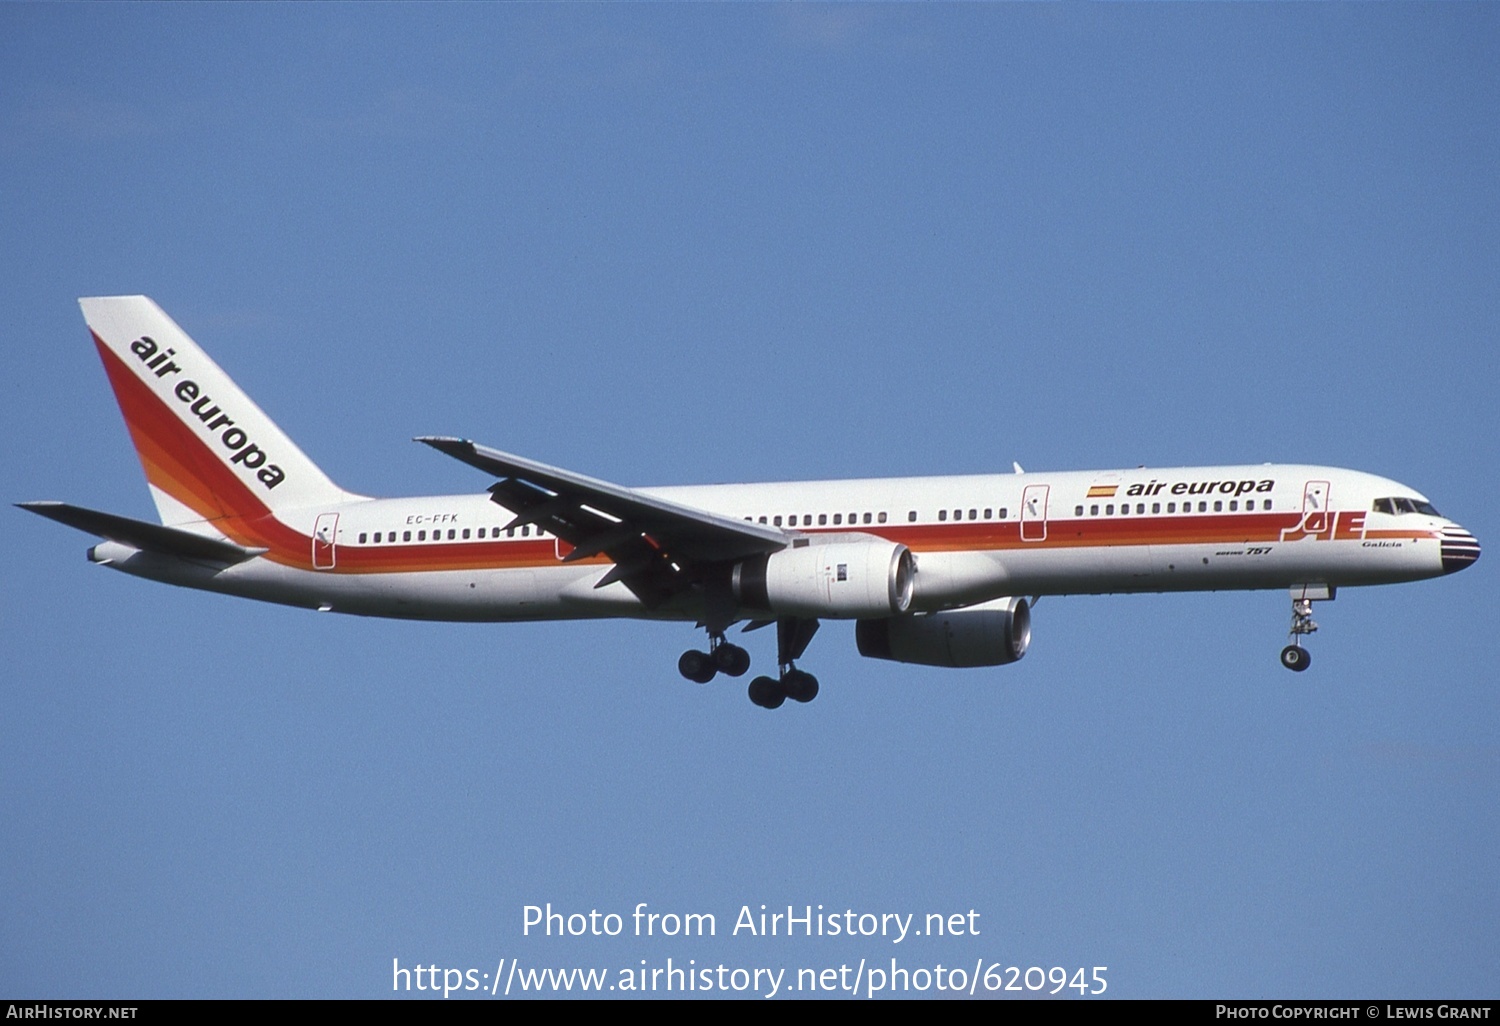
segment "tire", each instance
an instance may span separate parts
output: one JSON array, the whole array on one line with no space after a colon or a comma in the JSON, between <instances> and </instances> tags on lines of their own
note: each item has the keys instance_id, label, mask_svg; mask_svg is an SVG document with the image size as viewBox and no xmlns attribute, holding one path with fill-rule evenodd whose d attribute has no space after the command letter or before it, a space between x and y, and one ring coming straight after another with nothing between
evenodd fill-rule
<instances>
[{"instance_id":1,"label":"tire","mask_svg":"<svg viewBox=\"0 0 1500 1026\"><path fill-rule=\"evenodd\" d=\"M774 709L780 707L784 702L787 696L786 692L779 681L766 676L758 676L750 684L748 690L749 697L753 704L766 709Z\"/></svg>"},{"instance_id":2,"label":"tire","mask_svg":"<svg viewBox=\"0 0 1500 1026\"><path fill-rule=\"evenodd\" d=\"M749 669L751 662L749 653L740 646L723 643L712 653L717 670L731 677L741 677Z\"/></svg>"},{"instance_id":3,"label":"tire","mask_svg":"<svg viewBox=\"0 0 1500 1026\"><path fill-rule=\"evenodd\" d=\"M712 680L717 672L713 659L706 653L695 650L690 650L683 653L679 659L678 668L681 675L685 678L696 683L705 684Z\"/></svg>"},{"instance_id":4,"label":"tire","mask_svg":"<svg viewBox=\"0 0 1500 1026\"><path fill-rule=\"evenodd\" d=\"M788 697L800 703L807 703L816 698L820 690L817 678L808 672L793 669L783 680L783 685Z\"/></svg>"},{"instance_id":5,"label":"tire","mask_svg":"<svg viewBox=\"0 0 1500 1026\"><path fill-rule=\"evenodd\" d=\"M1288 669L1297 672L1305 671L1310 664L1311 659L1309 651L1298 646L1288 645L1282 650L1280 660L1282 665Z\"/></svg>"}]
</instances>

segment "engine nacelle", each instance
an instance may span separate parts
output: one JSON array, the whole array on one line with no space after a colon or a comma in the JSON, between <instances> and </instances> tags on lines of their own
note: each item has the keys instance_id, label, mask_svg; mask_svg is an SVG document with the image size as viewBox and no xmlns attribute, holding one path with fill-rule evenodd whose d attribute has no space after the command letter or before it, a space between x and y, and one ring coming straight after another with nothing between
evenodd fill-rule
<instances>
[{"instance_id":1,"label":"engine nacelle","mask_svg":"<svg viewBox=\"0 0 1500 1026\"><path fill-rule=\"evenodd\" d=\"M825 618L887 617L904 613L910 606L913 589L913 557L905 545L874 539L868 542L843 542L790 548L744 560L734 566L731 579L733 595L742 607L783 615Z\"/></svg>"},{"instance_id":2,"label":"engine nacelle","mask_svg":"<svg viewBox=\"0 0 1500 1026\"><path fill-rule=\"evenodd\" d=\"M1001 598L968 608L946 612L860 620L855 628L859 653L863 656L924 665L957 668L1001 665L1017 661L1024 656L1029 644L1031 621L1029 605L1024 598Z\"/></svg>"}]
</instances>

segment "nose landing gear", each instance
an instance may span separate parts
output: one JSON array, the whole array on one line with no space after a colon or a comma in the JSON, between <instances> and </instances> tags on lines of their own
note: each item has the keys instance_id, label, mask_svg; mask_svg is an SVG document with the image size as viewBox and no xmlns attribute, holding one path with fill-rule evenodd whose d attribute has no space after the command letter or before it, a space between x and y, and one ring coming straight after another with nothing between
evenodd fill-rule
<instances>
[{"instance_id":1,"label":"nose landing gear","mask_svg":"<svg viewBox=\"0 0 1500 1026\"><path fill-rule=\"evenodd\" d=\"M1297 672L1305 671L1311 663L1311 653L1301 646L1301 638L1316 632L1318 628L1311 615L1313 600L1332 600L1335 596L1334 588L1326 585L1301 585L1292 587L1292 619L1289 634L1291 641L1280 653L1281 664L1288 669Z\"/></svg>"}]
</instances>

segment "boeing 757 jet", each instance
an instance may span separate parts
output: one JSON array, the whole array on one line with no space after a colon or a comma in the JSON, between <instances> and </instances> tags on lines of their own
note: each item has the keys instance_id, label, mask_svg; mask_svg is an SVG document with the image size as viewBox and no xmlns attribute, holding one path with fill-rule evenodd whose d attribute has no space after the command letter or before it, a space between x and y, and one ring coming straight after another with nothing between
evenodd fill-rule
<instances>
[{"instance_id":1,"label":"boeing 757 jet","mask_svg":"<svg viewBox=\"0 0 1500 1026\"><path fill-rule=\"evenodd\" d=\"M631 617L694 622L707 633L707 647L683 652L677 668L691 682L746 674L751 655L727 636L733 625L776 626L777 673L753 678L748 697L766 709L815 698L819 681L797 665L823 619L855 620L858 650L865 656L940 667L996 666L1022 659L1031 640L1031 604L1041 595L1257 589L1288 591L1292 605L1290 636L1280 660L1289 670L1306 670L1313 601L1334 599L1337 588L1412 581L1460 571L1479 558L1479 542L1412 488L1372 474L1327 467L1277 464L986 475L642 488L624 487L449 436L417 439L477 470L493 483L476 494L377 500L345 491L324 474L159 307L143 295L82 299L80 304L146 475L161 522L145 522L59 502L23 502L23 508L101 537L88 554L93 562L152 580L323 611L425 620L490 621Z\"/></svg>"}]
</instances>

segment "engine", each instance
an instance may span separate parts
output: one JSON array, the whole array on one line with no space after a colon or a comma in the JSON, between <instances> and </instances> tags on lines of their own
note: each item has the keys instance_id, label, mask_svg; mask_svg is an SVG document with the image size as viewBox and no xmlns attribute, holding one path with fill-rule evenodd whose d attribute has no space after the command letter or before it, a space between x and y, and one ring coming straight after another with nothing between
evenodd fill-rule
<instances>
[{"instance_id":1,"label":"engine","mask_svg":"<svg viewBox=\"0 0 1500 1026\"><path fill-rule=\"evenodd\" d=\"M746 559L734 566L731 579L733 595L742 607L783 615L825 618L887 617L903 613L910 607L914 581L913 557L905 545L874 539L869 542L843 542L795 547Z\"/></svg>"},{"instance_id":2,"label":"engine","mask_svg":"<svg viewBox=\"0 0 1500 1026\"><path fill-rule=\"evenodd\" d=\"M1006 597L956 611L858 620L855 639L862 656L925 665L956 668L1001 665L1017 661L1024 656L1030 641L1030 609L1026 599Z\"/></svg>"}]
</instances>

